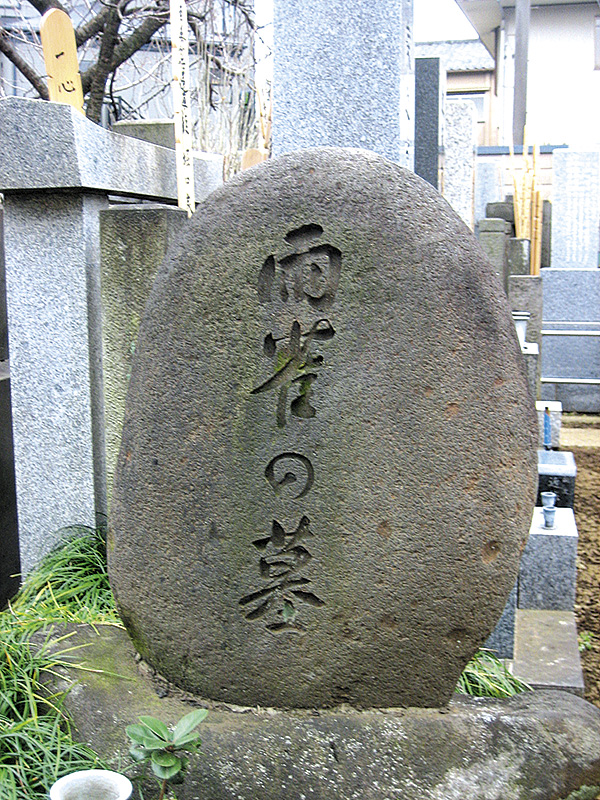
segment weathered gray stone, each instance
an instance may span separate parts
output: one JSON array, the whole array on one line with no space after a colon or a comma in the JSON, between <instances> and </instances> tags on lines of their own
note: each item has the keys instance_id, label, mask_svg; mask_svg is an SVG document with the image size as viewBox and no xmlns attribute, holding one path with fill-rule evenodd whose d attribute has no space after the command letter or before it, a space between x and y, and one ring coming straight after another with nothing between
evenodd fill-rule
<instances>
[{"instance_id":1,"label":"weathered gray stone","mask_svg":"<svg viewBox=\"0 0 600 800\"><path fill-rule=\"evenodd\" d=\"M474 216L476 223L481 219L487 216L495 216L486 214L487 204L491 201L495 201L500 199L502 195L502 183L501 172L498 164L494 161L486 162L477 157L475 169L474 210Z\"/></svg>"},{"instance_id":2,"label":"weathered gray stone","mask_svg":"<svg viewBox=\"0 0 600 800\"><path fill-rule=\"evenodd\" d=\"M557 800L585 785L600 785L600 710L581 698L561 691L527 692L505 701L454 696L446 709L390 709L359 711L346 707L332 710L277 711L273 709L231 708L192 697L186 702L139 668L124 631L104 626L96 632L82 626L68 644L86 644L73 658L96 671L71 670L68 678L77 682L64 700L79 736L118 769L128 760L125 727L149 712L171 725L199 704L209 708L209 715L199 728L202 743L200 755L193 757L183 785L174 787L179 800L303 800L311 798L370 800L533 800ZM150 777L144 795L151 798L156 794L156 780Z\"/></svg>"},{"instance_id":3,"label":"weathered gray stone","mask_svg":"<svg viewBox=\"0 0 600 800\"><path fill-rule=\"evenodd\" d=\"M186 212L178 208L145 204L115 206L100 212L100 237L103 357L107 492L110 497L117 457L121 439L125 400L140 322L156 274L171 241L187 221Z\"/></svg>"},{"instance_id":4,"label":"weathered gray stone","mask_svg":"<svg viewBox=\"0 0 600 800\"><path fill-rule=\"evenodd\" d=\"M333 146L367 148L412 169L414 155L414 63L412 33L412 3L405 0L382 0L375 4L362 1L349 4L343 0L322 0L308 4L292 0L276 0L274 4L274 68L273 149L274 155L319 146Z\"/></svg>"},{"instance_id":5,"label":"weathered gray stone","mask_svg":"<svg viewBox=\"0 0 600 800\"><path fill-rule=\"evenodd\" d=\"M553 200L552 223L552 268L598 269L600 206L600 152L585 152L559 148L553 151Z\"/></svg>"},{"instance_id":6,"label":"weathered gray stone","mask_svg":"<svg viewBox=\"0 0 600 800\"><path fill-rule=\"evenodd\" d=\"M552 610L533 610L517 609L515 627L515 648L513 674L534 688L544 689L563 690L583 696L584 690L584 683L578 648L576 621L573 612Z\"/></svg>"},{"instance_id":7,"label":"weathered gray stone","mask_svg":"<svg viewBox=\"0 0 600 800\"><path fill-rule=\"evenodd\" d=\"M499 280L505 292L507 291L507 244L510 233L510 224L502 219L496 219L486 218L479 221L478 228L478 237L481 248L488 258L494 267Z\"/></svg>"},{"instance_id":8,"label":"weathered gray stone","mask_svg":"<svg viewBox=\"0 0 600 800\"><path fill-rule=\"evenodd\" d=\"M507 263L507 272L508 276L530 276L530 241L527 239L518 239L510 236L507 241L507 251L506 255Z\"/></svg>"},{"instance_id":9,"label":"weathered gray stone","mask_svg":"<svg viewBox=\"0 0 600 800\"><path fill-rule=\"evenodd\" d=\"M476 136L475 107L473 101L454 101L446 103L444 122L443 147L444 156L443 160L444 170L443 196L468 226L472 229L474 224L474 183Z\"/></svg>"},{"instance_id":10,"label":"weathered gray stone","mask_svg":"<svg viewBox=\"0 0 600 800\"><path fill-rule=\"evenodd\" d=\"M174 152L143 141L113 133L93 123L69 105L14 97L0 100L0 141L3 146L3 158L0 162L0 191L77 188L87 188L111 193L153 198L160 200L177 199L177 193ZM213 153L194 157L197 202L222 183L222 157ZM6 146L5 142L18 143L18 147Z\"/></svg>"},{"instance_id":11,"label":"weathered gray stone","mask_svg":"<svg viewBox=\"0 0 600 800\"><path fill-rule=\"evenodd\" d=\"M171 149L175 149L175 138L174 121L171 119L151 119L147 120L122 120L114 123L111 128L113 132L150 142L153 144Z\"/></svg>"},{"instance_id":12,"label":"weathered gray stone","mask_svg":"<svg viewBox=\"0 0 600 800\"><path fill-rule=\"evenodd\" d=\"M505 608L494 630L484 644L484 648L491 650L499 659L512 659L514 652L514 642L515 616L517 601L517 585L516 583L509 595Z\"/></svg>"},{"instance_id":13,"label":"weathered gray stone","mask_svg":"<svg viewBox=\"0 0 600 800\"><path fill-rule=\"evenodd\" d=\"M575 599L577 543L578 535L572 508L557 508L555 514L555 524L553 530L544 527L544 517L541 507L536 507L533 515L530 533L521 561L519 577L518 607L524 609L573 610Z\"/></svg>"},{"instance_id":14,"label":"weathered gray stone","mask_svg":"<svg viewBox=\"0 0 600 800\"><path fill-rule=\"evenodd\" d=\"M202 205L157 277L141 328L133 369L113 500L110 539L110 574L123 618L143 656L174 681L216 699L283 706L442 704L448 699L463 665L493 629L514 583L535 493L537 424L512 321L498 283L471 234L434 189L408 171L365 151L322 149L291 154L238 175Z\"/></svg>"},{"instance_id":15,"label":"weathered gray stone","mask_svg":"<svg viewBox=\"0 0 600 800\"><path fill-rule=\"evenodd\" d=\"M485 216L489 218L499 218L511 223L513 227L515 222L514 213L514 204L512 198L509 200L490 202L486 206Z\"/></svg>"}]
</instances>

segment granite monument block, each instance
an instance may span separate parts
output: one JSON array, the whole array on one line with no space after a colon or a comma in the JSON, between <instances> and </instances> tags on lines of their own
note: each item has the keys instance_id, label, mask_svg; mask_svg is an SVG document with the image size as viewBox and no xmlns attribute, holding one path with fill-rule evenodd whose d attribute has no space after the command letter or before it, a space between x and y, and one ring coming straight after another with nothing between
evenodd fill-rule
<instances>
[{"instance_id":1,"label":"granite monument block","mask_svg":"<svg viewBox=\"0 0 600 800\"><path fill-rule=\"evenodd\" d=\"M598 269L600 209L600 152L563 149L554 149L553 154L553 199L551 244L552 248L552 267L559 269Z\"/></svg>"},{"instance_id":2,"label":"granite monument block","mask_svg":"<svg viewBox=\"0 0 600 800\"><path fill-rule=\"evenodd\" d=\"M415 63L415 131L414 172L437 189L439 184L439 180L442 109L442 100L444 88L439 58L416 58Z\"/></svg>"},{"instance_id":3,"label":"granite monument block","mask_svg":"<svg viewBox=\"0 0 600 800\"><path fill-rule=\"evenodd\" d=\"M518 607L524 609L539 609L572 611L575 601L576 575L576 560L578 535L572 508L556 508L554 527L549 529L545 526L542 508L536 507L533 516L529 538L521 559L518 586Z\"/></svg>"},{"instance_id":4,"label":"granite monument block","mask_svg":"<svg viewBox=\"0 0 600 800\"><path fill-rule=\"evenodd\" d=\"M295 0L274 0L273 127L273 154L278 155L292 151L319 146L367 148L412 169L414 158L414 62L412 32L412 3L405 0L381 0L365 9L362 3L349 4L341 0L318 1L310 4L300 3Z\"/></svg>"},{"instance_id":5,"label":"granite monument block","mask_svg":"<svg viewBox=\"0 0 600 800\"><path fill-rule=\"evenodd\" d=\"M289 154L241 173L204 202L160 268L142 323L134 359L112 504L108 543L110 578L122 617L142 657L177 684L207 697L238 704L290 707L441 705L449 701L462 668L495 627L515 581L535 494L537 423L508 306L492 270L466 226L434 189L410 172L371 152L326 148Z\"/></svg>"},{"instance_id":6,"label":"granite monument block","mask_svg":"<svg viewBox=\"0 0 600 800\"><path fill-rule=\"evenodd\" d=\"M474 224L474 187L476 132L475 107L473 101L453 101L446 103L444 118L443 155L443 168L444 180L442 194L467 225L472 229Z\"/></svg>"}]
</instances>

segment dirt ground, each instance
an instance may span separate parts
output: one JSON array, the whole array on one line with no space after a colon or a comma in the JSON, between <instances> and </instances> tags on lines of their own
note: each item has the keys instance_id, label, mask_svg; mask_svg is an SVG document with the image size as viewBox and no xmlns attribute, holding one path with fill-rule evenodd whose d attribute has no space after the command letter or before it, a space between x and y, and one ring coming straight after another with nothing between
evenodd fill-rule
<instances>
[{"instance_id":1,"label":"dirt ground","mask_svg":"<svg viewBox=\"0 0 600 800\"><path fill-rule=\"evenodd\" d=\"M579 538L578 544L576 613L580 644L582 664L584 674L586 699L600 707L600 415L564 415L562 419L561 450L572 450L576 461L577 473L575 488L575 515Z\"/></svg>"}]
</instances>

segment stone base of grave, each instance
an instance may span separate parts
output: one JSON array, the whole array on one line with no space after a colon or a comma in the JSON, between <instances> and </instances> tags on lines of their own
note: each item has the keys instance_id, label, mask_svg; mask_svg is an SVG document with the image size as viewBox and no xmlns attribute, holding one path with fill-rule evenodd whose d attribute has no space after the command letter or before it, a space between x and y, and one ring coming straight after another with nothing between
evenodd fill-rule
<instances>
[{"instance_id":1,"label":"stone base of grave","mask_svg":"<svg viewBox=\"0 0 600 800\"><path fill-rule=\"evenodd\" d=\"M125 632L114 627L76 627L71 637L56 647L84 646L72 656L80 665L100 671L69 670L64 682L76 682L66 700L79 738L94 747L114 768L124 772L128 762L125 727L143 714L155 715L171 725L196 704L209 707L211 713L201 726L202 752L194 757L183 786L175 787L180 800L339 800L343 798L425 800L511 800L567 798L583 786L600 788L600 710L578 697L559 691L536 691L503 701L455 697L446 709L381 709L360 712L348 707L325 710L282 711L273 709L232 707L186 696L153 675L137 658Z\"/></svg>"}]
</instances>

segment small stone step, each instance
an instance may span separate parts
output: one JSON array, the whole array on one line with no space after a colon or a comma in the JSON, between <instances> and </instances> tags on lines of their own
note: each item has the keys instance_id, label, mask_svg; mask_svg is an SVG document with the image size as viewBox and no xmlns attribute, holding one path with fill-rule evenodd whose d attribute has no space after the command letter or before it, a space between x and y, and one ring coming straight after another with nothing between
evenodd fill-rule
<instances>
[{"instance_id":1,"label":"small stone step","mask_svg":"<svg viewBox=\"0 0 600 800\"><path fill-rule=\"evenodd\" d=\"M514 675L534 688L547 689L560 689L583 696L584 684L579 655L575 617L573 613L566 611L532 610L517 609L515 623L515 638L513 671Z\"/></svg>"}]
</instances>

